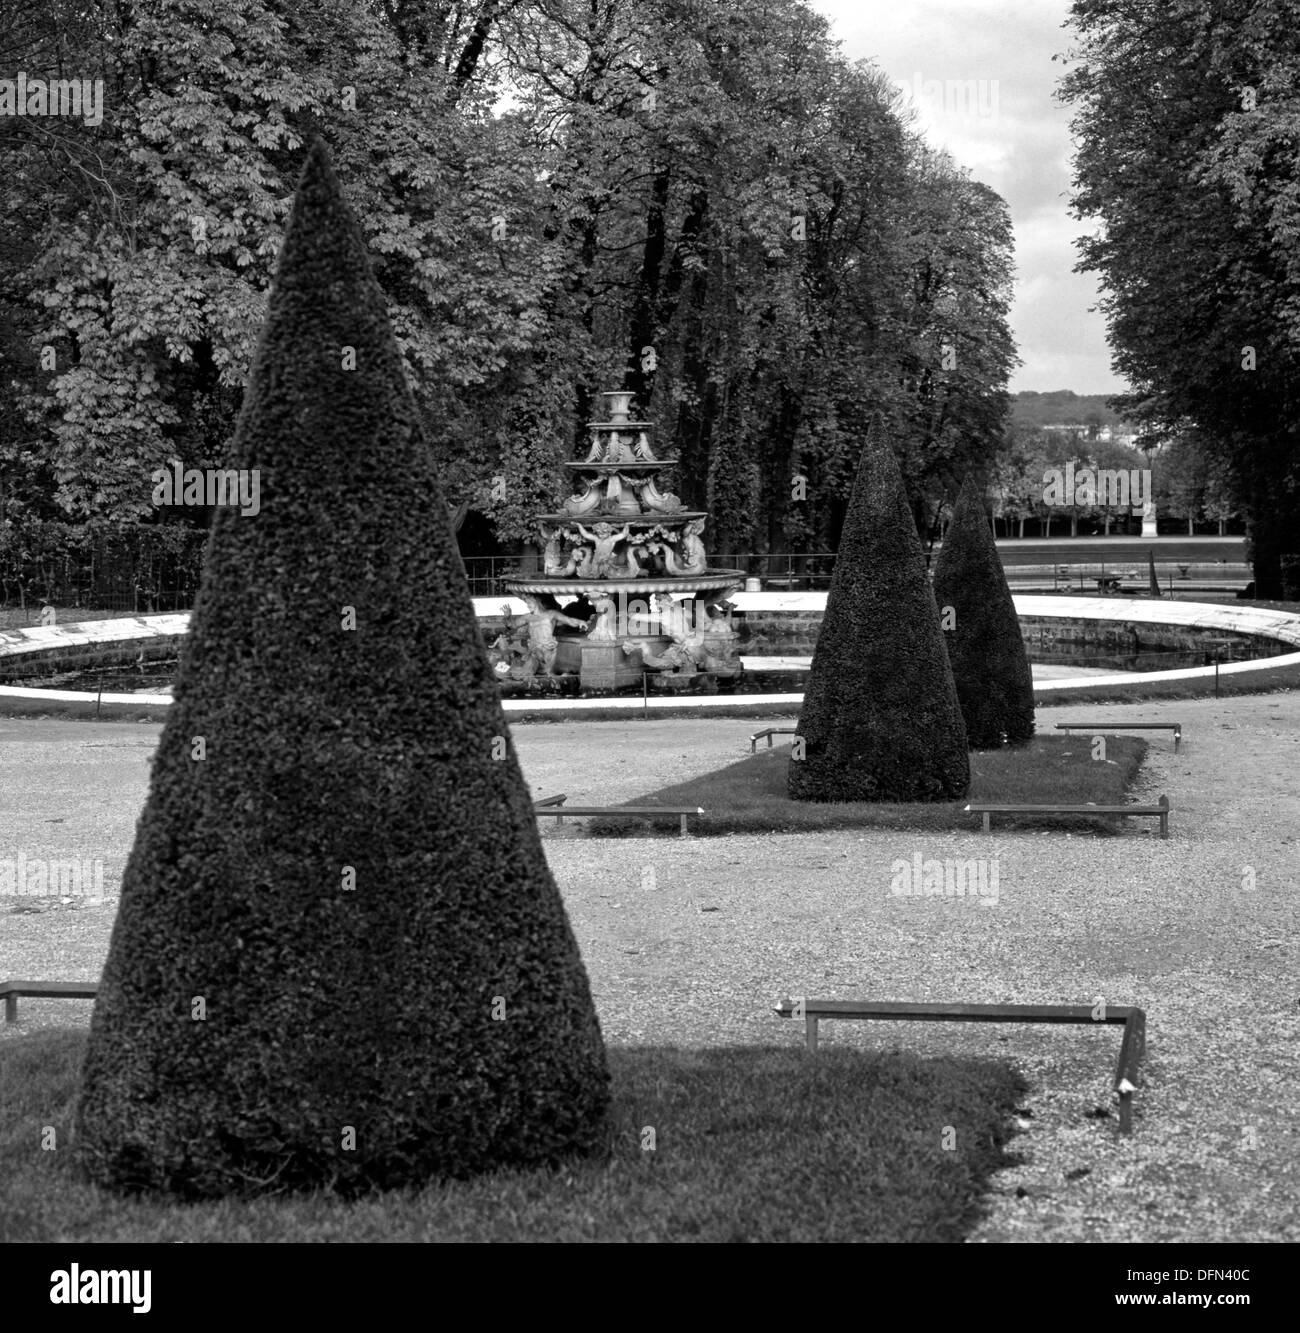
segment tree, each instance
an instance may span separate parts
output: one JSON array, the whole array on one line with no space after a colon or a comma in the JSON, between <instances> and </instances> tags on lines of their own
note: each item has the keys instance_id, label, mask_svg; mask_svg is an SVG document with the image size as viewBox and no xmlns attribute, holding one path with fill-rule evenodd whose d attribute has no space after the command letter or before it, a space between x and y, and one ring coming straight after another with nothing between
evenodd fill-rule
<instances>
[{"instance_id":1,"label":"tree","mask_svg":"<svg viewBox=\"0 0 1300 1333\"><path fill-rule=\"evenodd\" d=\"M1229 462L1204 433L1189 427L1179 434L1158 453L1153 470L1156 503L1159 510L1186 520L1188 536L1194 535L1194 522L1200 518L1217 523L1222 536L1227 520L1236 516L1237 511L1231 479Z\"/></svg>"},{"instance_id":2,"label":"tree","mask_svg":"<svg viewBox=\"0 0 1300 1333\"><path fill-rule=\"evenodd\" d=\"M995 512L1006 521L1008 538L1013 521L1019 526L1015 536L1023 539L1026 520L1035 515L1041 505L1045 487L1046 461L1054 436L1040 427L1030 426L1019 420L1007 422L997 464L992 477L995 499Z\"/></svg>"},{"instance_id":3,"label":"tree","mask_svg":"<svg viewBox=\"0 0 1300 1333\"><path fill-rule=\"evenodd\" d=\"M1134 387L1117 401L1153 440L1173 439L1190 424L1205 432L1226 465L1233 496L1246 517L1250 556L1260 597L1279 597L1283 556L1297 550L1300 514L1300 276L1293 241L1300 223L1300 174L1293 146L1299 121L1294 93L1300 65L1291 0L1261 0L1244 10L1232 0L1075 0L1071 17L1080 40L1061 95L1076 106L1076 215L1103 223L1080 243L1080 268L1100 273L1115 367Z\"/></svg>"},{"instance_id":4,"label":"tree","mask_svg":"<svg viewBox=\"0 0 1300 1333\"><path fill-rule=\"evenodd\" d=\"M863 448L797 729L794 754L789 765L788 789L791 799L815 801L925 801L958 799L969 789L969 768L965 728L918 533L895 456L875 423Z\"/></svg>"},{"instance_id":5,"label":"tree","mask_svg":"<svg viewBox=\"0 0 1300 1333\"><path fill-rule=\"evenodd\" d=\"M947 633L947 648L970 748L987 749L1028 742L1034 734L1034 700L1032 675L1014 603L991 532L982 489L972 477L967 479L960 493L934 571L934 593Z\"/></svg>"},{"instance_id":6,"label":"tree","mask_svg":"<svg viewBox=\"0 0 1300 1333\"><path fill-rule=\"evenodd\" d=\"M236 435L236 466L259 470L262 508L256 517L220 510L123 892L91 1029L76 1123L79 1157L99 1183L196 1197L303 1187L351 1192L552 1160L599 1145L608 1095L603 1046L581 958L545 859L453 542L437 472L358 228L319 141L300 181ZM356 369L339 368L346 348L354 349Z\"/></svg>"},{"instance_id":7,"label":"tree","mask_svg":"<svg viewBox=\"0 0 1300 1333\"><path fill-rule=\"evenodd\" d=\"M1105 469L1128 474L1131 478L1134 471L1141 473L1149 467L1149 460L1136 449L1115 441L1099 440L1091 447L1087 461L1088 465L1099 471ZM1135 509L1141 514L1141 504L1130 503L1128 509L1100 502L1092 507L1093 516L1103 524L1104 535L1109 536L1112 523L1119 521L1126 530ZM1129 498L1133 500L1134 492L1130 485ZM1150 498L1144 490L1142 494L1144 499Z\"/></svg>"},{"instance_id":8,"label":"tree","mask_svg":"<svg viewBox=\"0 0 1300 1333\"><path fill-rule=\"evenodd\" d=\"M448 499L487 517L504 543L532 535L531 515L559 501L564 471L600 390L622 382L657 425L663 454L678 459L673 488L690 507L711 507L714 550L831 549L837 540L870 402L896 424L905 481L921 519L964 473L989 466L1007 408L1011 234L1005 203L911 133L883 72L839 54L827 19L797 0L409 0L351 5L250 0L53 0L18 30L11 68L36 69L54 36L77 71L105 75L105 122L97 128L32 117L7 119L0 141L0 195L14 224L0 244L0 485L19 491L40 480L65 514L123 522L152 521L148 473L176 457L188 466L224 465L292 189L313 135L325 137L361 222Z\"/></svg>"},{"instance_id":9,"label":"tree","mask_svg":"<svg viewBox=\"0 0 1300 1333\"><path fill-rule=\"evenodd\" d=\"M1174 439L1161 450L1153 474L1155 497L1158 510L1186 521L1188 537L1194 535L1194 524L1203 509L1208 457L1192 431Z\"/></svg>"}]
</instances>

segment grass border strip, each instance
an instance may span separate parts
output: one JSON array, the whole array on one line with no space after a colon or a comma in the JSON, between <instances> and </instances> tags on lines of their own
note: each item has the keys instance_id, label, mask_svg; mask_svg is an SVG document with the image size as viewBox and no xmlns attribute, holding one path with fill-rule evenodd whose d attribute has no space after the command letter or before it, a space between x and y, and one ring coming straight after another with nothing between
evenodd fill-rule
<instances>
[{"instance_id":1,"label":"grass border strip","mask_svg":"<svg viewBox=\"0 0 1300 1333\"><path fill-rule=\"evenodd\" d=\"M801 998L779 1001L773 1010L779 1017L804 1017L805 1041L809 1053L817 1052L818 1022L830 1018L900 1021L999 1022L1125 1025L1113 1083L1120 1105L1119 1125L1121 1134L1132 1133L1132 1097L1137 1088L1139 1065L1146 1048L1146 1012L1138 1007L1100 1005L1101 1017L1097 1016L1097 1006L1075 1005L961 1004L817 1000Z\"/></svg>"}]
</instances>

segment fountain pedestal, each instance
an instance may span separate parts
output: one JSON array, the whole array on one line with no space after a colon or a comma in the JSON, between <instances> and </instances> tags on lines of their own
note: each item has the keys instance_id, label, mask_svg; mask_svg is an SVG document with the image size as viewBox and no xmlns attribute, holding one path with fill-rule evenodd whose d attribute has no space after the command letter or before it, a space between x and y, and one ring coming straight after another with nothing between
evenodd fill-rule
<instances>
[{"instance_id":1,"label":"fountain pedestal","mask_svg":"<svg viewBox=\"0 0 1300 1333\"><path fill-rule=\"evenodd\" d=\"M579 649L580 660L579 664L580 684L583 689L610 691L641 686L641 670L619 644L582 644Z\"/></svg>"}]
</instances>

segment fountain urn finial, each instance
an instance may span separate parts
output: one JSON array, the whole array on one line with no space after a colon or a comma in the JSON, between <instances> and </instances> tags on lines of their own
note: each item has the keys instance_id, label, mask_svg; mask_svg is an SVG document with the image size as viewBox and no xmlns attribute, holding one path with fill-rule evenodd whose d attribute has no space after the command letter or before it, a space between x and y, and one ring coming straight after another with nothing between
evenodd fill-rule
<instances>
[{"instance_id":1,"label":"fountain urn finial","mask_svg":"<svg viewBox=\"0 0 1300 1333\"><path fill-rule=\"evenodd\" d=\"M603 392L602 397L606 400L608 416L608 420L612 423L620 423L628 421L631 401L634 395L630 392L619 391Z\"/></svg>"}]
</instances>

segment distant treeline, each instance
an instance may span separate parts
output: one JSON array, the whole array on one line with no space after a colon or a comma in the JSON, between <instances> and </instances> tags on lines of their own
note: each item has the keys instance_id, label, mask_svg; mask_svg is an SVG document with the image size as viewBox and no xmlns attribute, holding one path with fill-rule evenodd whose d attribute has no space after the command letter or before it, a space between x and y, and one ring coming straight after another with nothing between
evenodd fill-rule
<instances>
[{"instance_id":1,"label":"distant treeline","mask_svg":"<svg viewBox=\"0 0 1300 1333\"><path fill-rule=\"evenodd\" d=\"M1023 391L1013 396L1012 417L1016 423L1030 428L1054 424L1076 425L1082 428L1103 427L1122 428L1128 425L1115 410L1108 406L1108 395L1078 394L1069 390L1043 392Z\"/></svg>"}]
</instances>

